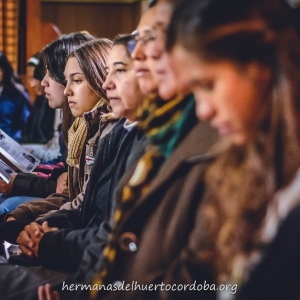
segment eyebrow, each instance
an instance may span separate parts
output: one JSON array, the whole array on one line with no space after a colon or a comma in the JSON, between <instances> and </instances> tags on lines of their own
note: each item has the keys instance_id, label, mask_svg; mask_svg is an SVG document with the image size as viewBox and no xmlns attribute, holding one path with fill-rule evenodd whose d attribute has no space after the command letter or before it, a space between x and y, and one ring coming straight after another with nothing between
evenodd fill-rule
<instances>
[{"instance_id":1,"label":"eyebrow","mask_svg":"<svg viewBox=\"0 0 300 300\"><path fill-rule=\"evenodd\" d=\"M69 77L77 75L85 75L83 73L79 72L75 72L70 74L69 73ZM65 73L64 75L66 76Z\"/></svg>"},{"instance_id":2,"label":"eyebrow","mask_svg":"<svg viewBox=\"0 0 300 300\"><path fill-rule=\"evenodd\" d=\"M71 76L78 75L83 75L83 73L79 72L75 72L70 74Z\"/></svg>"},{"instance_id":3,"label":"eyebrow","mask_svg":"<svg viewBox=\"0 0 300 300\"><path fill-rule=\"evenodd\" d=\"M124 65L122 66L126 66L126 64L122 62L115 62L113 65L115 66L119 64Z\"/></svg>"}]
</instances>

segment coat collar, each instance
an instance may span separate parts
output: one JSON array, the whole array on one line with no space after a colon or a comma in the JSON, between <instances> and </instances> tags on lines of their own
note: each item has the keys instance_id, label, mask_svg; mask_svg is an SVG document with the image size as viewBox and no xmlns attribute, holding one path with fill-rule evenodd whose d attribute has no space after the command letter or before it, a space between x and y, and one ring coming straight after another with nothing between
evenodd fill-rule
<instances>
[{"instance_id":1,"label":"coat collar","mask_svg":"<svg viewBox=\"0 0 300 300\"><path fill-rule=\"evenodd\" d=\"M184 140L180 143L171 156L163 165L158 173L150 184L148 191L142 196L139 202L142 202L148 195L152 193L165 183L174 172L184 163L199 163L207 160L214 155L211 151L211 148L215 143L218 139L218 134L208 123L204 122L198 122L194 127L188 134Z\"/></svg>"},{"instance_id":2,"label":"coat collar","mask_svg":"<svg viewBox=\"0 0 300 300\"><path fill-rule=\"evenodd\" d=\"M208 123L204 122L198 122L193 128L187 135L185 139L180 143L171 156L163 165L159 171L157 175L151 182L149 187L143 196L137 201L137 206L140 206L149 196L163 185L174 173L181 165L185 163L192 164L198 164L211 158L213 155L211 148L215 143L218 139L218 134L216 130L212 129ZM133 173L135 169L136 165L123 178L119 186L118 193L121 196L123 188L127 184Z\"/></svg>"}]
</instances>

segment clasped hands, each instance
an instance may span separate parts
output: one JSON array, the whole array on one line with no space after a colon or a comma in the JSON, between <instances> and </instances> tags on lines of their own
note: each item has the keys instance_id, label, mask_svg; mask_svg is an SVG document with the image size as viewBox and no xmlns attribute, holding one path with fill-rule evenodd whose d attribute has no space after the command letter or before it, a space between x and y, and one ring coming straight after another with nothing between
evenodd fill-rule
<instances>
[{"instance_id":1,"label":"clasped hands","mask_svg":"<svg viewBox=\"0 0 300 300\"><path fill-rule=\"evenodd\" d=\"M30 225L25 226L24 230L20 233L17 239L17 243L19 244L19 247L23 254L24 254L31 258L36 257L38 257L39 244L44 234L51 231L55 231L59 229L55 227L49 227L48 222L46 221L41 225L37 224L39 223L33 222L29 224Z\"/></svg>"}]
</instances>

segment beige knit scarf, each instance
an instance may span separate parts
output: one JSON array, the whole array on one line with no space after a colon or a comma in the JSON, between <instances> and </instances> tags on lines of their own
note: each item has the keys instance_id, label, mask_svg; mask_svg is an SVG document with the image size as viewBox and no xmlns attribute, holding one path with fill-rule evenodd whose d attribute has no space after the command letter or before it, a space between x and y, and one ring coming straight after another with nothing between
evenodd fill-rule
<instances>
[{"instance_id":1,"label":"beige knit scarf","mask_svg":"<svg viewBox=\"0 0 300 300\"><path fill-rule=\"evenodd\" d=\"M81 156L87 137L88 131L86 122L84 117L83 116L81 117L77 117L70 128L68 132L68 156L66 161L69 166L74 166L78 168L79 168ZM100 99L91 111L92 111L104 103L104 99Z\"/></svg>"}]
</instances>

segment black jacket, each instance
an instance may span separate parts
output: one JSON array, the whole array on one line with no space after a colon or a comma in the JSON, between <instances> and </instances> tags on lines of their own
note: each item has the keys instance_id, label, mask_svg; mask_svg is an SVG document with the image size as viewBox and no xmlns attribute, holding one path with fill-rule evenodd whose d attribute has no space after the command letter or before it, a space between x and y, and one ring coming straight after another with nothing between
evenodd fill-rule
<instances>
[{"instance_id":1,"label":"black jacket","mask_svg":"<svg viewBox=\"0 0 300 300\"><path fill-rule=\"evenodd\" d=\"M45 198L52 194L56 192L56 181L49 180L48 178L41 177L34 174L29 173L19 172L15 179L13 183L13 195L31 196L34 197L41 198Z\"/></svg>"},{"instance_id":2,"label":"black jacket","mask_svg":"<svg viewBox=\"0 0 300 300\"><path fill-rule=\"evenodd\" d=\"M129 132L123 127L124 120L120 120L109 134L101 140L91 174L91 178L88 185L83 205L80 210L63 211L55 213L47 219L49 222L50 226L66 226L70 228L54 232L46 233L41 240L38 254L41 264L50 268L62 271L73 272L77 270L84 251L86 247L91 246L86 251L88 253L87 265L91 266L89 262L96 262L110 230L105 221L109 219L114 206L114 190L125 171L130 166L142 155L145 143L143 136L138 133L137 128ZM51 245L56 245L54 249Z\"/></svg>"},{"instance_id":3,"label":"black jacket","mask_svg":"<svg viewBox=\"0 0 300 300\"><path fill-rule=\"evenodd\" d=\"M287 299L292 300L296 300L300 299L300 243L299 235L300 229L300 205L299 207L294 208L283 222L279 228L276 237L267 248L264 256L260 263L255 267L248 280L244 285L238 288L238 295L237 300L263 300L267 299L278 300L282 300Z\"/></svg>"},{"instance_id":4,"label":"black jacket","mask_svg":"<svg viewBox=\"0 0 300 300\"><path fill-rule=\"evenodd\" d=\"M30 115L27 121L21 135L21 143L37 143L44 144L48 142L52 138L54 131L54 122L55 110L49 106L47 98L43 96L38 96L35 101Z\"/></svg>"}]
</instances>

